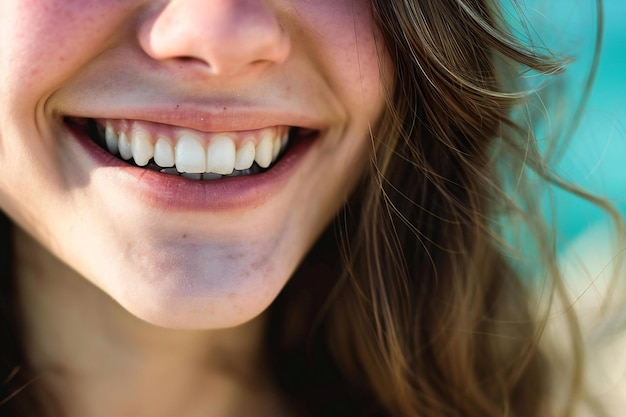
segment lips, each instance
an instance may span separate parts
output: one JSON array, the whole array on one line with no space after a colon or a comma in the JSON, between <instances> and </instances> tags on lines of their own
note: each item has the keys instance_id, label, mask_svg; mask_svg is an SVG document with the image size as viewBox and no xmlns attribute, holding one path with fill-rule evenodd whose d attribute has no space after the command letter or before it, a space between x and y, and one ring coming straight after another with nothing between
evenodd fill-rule
<instances>
[{"instance_id":1,"label":"lips","mask_svg":"<svg viewBox=\"0 0 626 417\"><path fill-rule=\"evenodd\" d=\"M249 209L266 203L285 188L299 165L321 136L321 131L306 128L279 126L246 131L214 132L208 133L161 123L119 119L103 119L67 116L63 118L66 126L95 165L86 165L102 187L112 187L134 199L139 199L154 207L170 210L224 210ZM231 174L211 172L216 156L230 153L227 159L232 160L232 150L233 144L235 149L235 161ZM235 169L244 157L237 159L237 153L250 152L253 144L255 153L254 163L247 169ZM173 161L163 157L162 149L157 150L159 139L167 140L172 149ZM267 144L268 136L272 141L270 162L257 156ZM280 146L276 155L275 144L280 137ZM154 148L143 149L146 140ZM154 160L162 164L174 164L166 169ZM224 145L227 136L232 143ZM205 172L180 172L185 171L199 171L203 168ZM115 146L113 139L117 139L117 150ZM146 161L153 151L152 157Z\"/></svg>"},{"instance_id":2,"label":"lips","mask_svg":"<svg viewBox=\"0 0 626 417\"><path fill-rule=\"evenodd\" d=\"M290 141L297 137L310 135L312 131L285 126L277 126L248 131L218 132L208 133L166 125L128 120L90 119L68 118L66 122L74 128L83 130L85 134L103 149L120 159L135 166L170 175L179 175L189 179L201 180L213 180L225 177L245 176L263 172L271 168L286 151Z\"/></svg>"}]
</instances>

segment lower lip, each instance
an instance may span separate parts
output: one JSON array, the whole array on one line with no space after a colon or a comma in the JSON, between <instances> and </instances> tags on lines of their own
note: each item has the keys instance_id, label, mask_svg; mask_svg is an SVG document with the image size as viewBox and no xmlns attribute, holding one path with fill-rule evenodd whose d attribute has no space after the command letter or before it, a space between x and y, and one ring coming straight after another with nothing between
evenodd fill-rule
<instances>
[{"instance_id":1,"label":"lower lip","mask_svg":"<svg viewBox=\"0 0 626 417\"><path fill-rule=\"evenodd\" d=\"M117 189L122 188L153 207L169 210L204 211L251 209L261 206L283 190L304 157L312 147L319 135L294 139L287 153L269 170L259 174L235 177L229 177L216 180L194 180L136 167L123 162L98 146L82 132L74 131L74 135L82 147L100 168L113 170L108 176L114 182Z\"/></svg>"}]
</instances>

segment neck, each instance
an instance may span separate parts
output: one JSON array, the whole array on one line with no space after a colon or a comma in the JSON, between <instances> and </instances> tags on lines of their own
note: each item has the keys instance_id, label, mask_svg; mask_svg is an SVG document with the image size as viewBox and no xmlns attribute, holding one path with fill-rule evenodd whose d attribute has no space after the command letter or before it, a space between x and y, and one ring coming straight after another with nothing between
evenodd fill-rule
<instances>
[{"instance_id":1,"label":"neck","mask_svg":"<svg viewBox=\"0 0 626 417\"><path fill-rule=\"evenodd\" d=\"M154 417L177 415L210 416L245 415L244 404L255 404L252 408L259 416L259 406L274 409L277 397L265 365L263 348L264 320L262 316L236 328L200 331L166 329L149 324L131 315L106 294L61 262L22 231L17 230L14 237L16 256L15 270L24 331L26 354L44 389L60 403L66 415L97 416L121 416L128 415Z\"/></svg>"}]
</instances>

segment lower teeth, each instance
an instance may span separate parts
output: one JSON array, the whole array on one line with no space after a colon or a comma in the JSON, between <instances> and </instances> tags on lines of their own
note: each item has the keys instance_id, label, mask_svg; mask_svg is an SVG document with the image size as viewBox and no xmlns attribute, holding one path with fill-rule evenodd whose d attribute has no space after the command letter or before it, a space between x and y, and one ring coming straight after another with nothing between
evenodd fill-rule
<instances>
[{"instance_id":1,"label":"lower teeth","mask_svg":"<svg viewBox=\"0 0 626 417\"><path fill-rule=\"evenodd\" d=\"M251 168L244 170L234 170L231 174L225 175L210 173L181 173L175 168L161 168L152 161L150 161L144 168L170 175L177 175L188 179L201 180L210 180L254 174L263 172L264 170L255 163Z\"/></svg>"}]
</instances>

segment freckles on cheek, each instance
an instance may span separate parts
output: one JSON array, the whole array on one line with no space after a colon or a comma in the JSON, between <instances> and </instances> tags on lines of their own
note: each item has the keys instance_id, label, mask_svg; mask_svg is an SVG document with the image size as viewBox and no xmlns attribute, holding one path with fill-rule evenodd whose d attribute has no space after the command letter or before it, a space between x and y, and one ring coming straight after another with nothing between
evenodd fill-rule
<instances>
[{"instance_id":1,"label":"freckles on cheek","mask_svg":"<svg viewBox=\"0 0 626 417\"><path fill-rule=\"evenodd\" d=\"M309 39L321 53L321 57L327 67L338 77L342 77L337 86L342 90L361 95L369 96L370 92L377 94L379 87L379 52L383 54L382 38L379 34L372 13L372 7L369 0L318 0L314 2L304 1L298 3L298 16L302 19L303 27L307 28Z\"/></svg>"},{"instance_id":2,"label":"freckles on cheek","mask_svg":"<svg viewBox=\"0 0 626 417\"><path fill-rule=\"evenodd\" d=\"M105 12L112 10L106 6L112 4L112 0L46 0L1 1L0 12L1 53L3 61L12 63L7 68L10 76L7 81L19 82L22 88L42 86L60 82L99 49L98 39L106 39L108 27L110 32L115 26L107 26L105 22L110 19Z\"/></svg>"},{"instance_id":3,"label":"freckles on cheek","mask_svg":"<svg viewBox=\"0 0 626 417\"><path fill-rule=\"evenodd\" d=\"M302 21L307 30L314 32L314 36L337 47L341 45L354 45L357 33L361 27L371 27L373 21L369 1L359 0L317 0L315 1L295 1L296 6L296 14Z\"/></svg>"}]
</instances>

